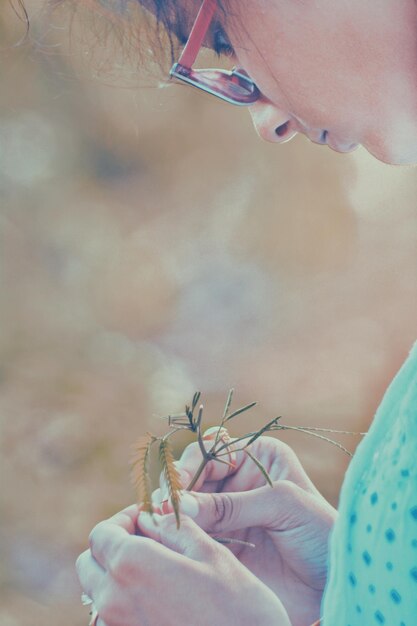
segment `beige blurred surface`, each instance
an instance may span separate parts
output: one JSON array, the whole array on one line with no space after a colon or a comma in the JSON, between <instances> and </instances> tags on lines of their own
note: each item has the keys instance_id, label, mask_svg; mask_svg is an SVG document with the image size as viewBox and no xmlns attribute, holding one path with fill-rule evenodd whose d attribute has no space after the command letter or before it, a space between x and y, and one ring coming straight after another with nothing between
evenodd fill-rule
<instances>
[{"instance_id":1,"label":"beige blurred surface","mask_svg":"<svg viewBox=\"0 0 417 626\"><path fill-rule=\"evenodd\" d=\"M20 31L9 9L0 12L0 73L2 86L0 94L0 358L0 479L0 626L83 626L89 619L81 605L73 566L93 524L133 501L128 464L131 443L146 430L162 431L158 416L179 411L197 389L202 391L209 425L216 422L230 386L236 388L236 405L258 400L260 405L231 432L236 435L280 414L288 424L366 431L383 393L416 338L417 169L382 166L361 149L346 157L298 138L282 146L263 144L253 132L247 113L178 86L160 88L149 77L139 85L134 53L121 54L113 42L108 57L95 47L89 25L69 43L69 23L64 13L45 20L36 14L37 4L27 3L35 17L29 43L12 49ZM338 449L300 434L285 435L322 492L335 506L348 459ZM359 439L343 438L352 451Z\"/></svg>"}]
</instances>

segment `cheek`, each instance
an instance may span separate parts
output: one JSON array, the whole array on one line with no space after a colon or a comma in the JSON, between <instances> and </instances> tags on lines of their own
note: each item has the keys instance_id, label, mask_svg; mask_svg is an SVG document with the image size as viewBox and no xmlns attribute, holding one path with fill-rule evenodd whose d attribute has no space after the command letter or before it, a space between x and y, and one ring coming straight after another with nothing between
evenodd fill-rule
<instances>
[{"instance_id":1,"label":"cheek","mask_svg":"<svg viewBox=\"0 0 417 626\"><path fill-rule=\"evenodd\" d=\"M371 106L381 72L379 55L369 49L369 35L353 20L340 19L336 24L332 19L333 11L309 11L305 3L290 2L286 6L286 11L276 17L272 34L268 34L268 25L263 24L262 37L260 27L251 29L251 40L245 42L246 46L236 46L239 61L253 78L267 99L280 108L306 122L308 126L322 128L348 126L363 127L363 112Z\"/></svg>"},{"instance_id":2,"label":"cheek","mask_svg":"<svg viewBox=\"0 0 417 626\"><path fill-rule=\"evenodd\" d=\"M255 81L265 98L278 108L297 118L310 128L331 128L338 129L340 133L345 129L351 129L353 125L358 128L362 126L367 113L368 107L358 107L358 100L342 81L325 79L326 76L334 76L333 68L328 67L325 71L313 74L310 70L299 64L294 67L275 66L272 73L266 74L261 67L254 67L248 71Z\"/></svg>"},{"instance_id":3,"label":"cheek","mask_svg":"<svg viewBox=\"0 0 417 626\"><path fill-rule=\"evenodd\" d=\"M308 61L303 62L290 58L272 59L267 70L259 63L251 63L251 59L247 59L248 70L264 95L278 108L295 117L308 128L326 129L333 132L340 141L361 142L365 129L374 128L378 121L378 127L384 126L384 120L375 119L375 112L381 110L381 102L385 97L379 85L368 76L360 75L336 59L328 57L320 62L320 55L316 55L317 61L311 59L311 53ZM307 50L302 49L303 55L307 56Z\"/></svg>"},{"instance_id":4,"label":"cheek","mask_svg":"<svg viewBox=\"0 0 417 626\"><path fill-rule=\"evenodd\" d=\"M346 119L346 114L353 109L354 96L352 90L353 80L349 80L348 69L327 52L317 49L313 57L310 45L300 44L301 36L297 42L286 39L266 50L260 46L253 50L237 50L238 62L252 77L265 97L277 107L304 121L311 127L325 128ZM285 55L282 50L288 51Z\"/></svg>"},{"instance_id":5,"label":"cheek","mask_svg":"<svg viewBox=\"0 0 417 626\"><path fill-rule=\"evenodd\" d=\"M362 2L341 3L340 11L331 10L332 3L322 0L306 1L282 0L273 5L277 7L266 22L265 16L251 11L252 4L247 4L242 0L247 10L246 40L232 41L237 52L239 64L250 74L266 98L277 108L296 118L309 128L326 129L333 133L336 139L361 143L386 159L391 158L387 147L389 141L393 145L392 157L398 160L404 146L408 154L412 149L410 135L414 139L414 133L395 124L396 119L415 119L415 95L407 92L403 83L412 83L414 88L416 81L404 73L407 64L415 66L416 33L407 36L406 22L394 28L385 7L375 12L374 7ZM397 8L394 19L399 20Z\"/></svg>"}]
</instances>

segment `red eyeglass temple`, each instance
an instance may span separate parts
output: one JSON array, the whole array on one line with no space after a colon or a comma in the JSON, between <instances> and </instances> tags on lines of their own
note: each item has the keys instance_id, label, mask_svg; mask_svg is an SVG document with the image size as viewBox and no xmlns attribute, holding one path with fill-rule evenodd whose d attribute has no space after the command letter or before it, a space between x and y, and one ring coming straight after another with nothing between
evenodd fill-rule
<instances>
[{"instance_id":1,"label":"red eyeglass temple","mask_svg":"<svg viewBox=\"0 0 417 626\"><path fill-rule=\"evenodd\" d=\"M187 68L191 68L195 61L210 25L217 7L217 0L204 0L201 6L194 24L191 31L187 42L178 61L179 64Z\"/></svg>"}]
</instances>

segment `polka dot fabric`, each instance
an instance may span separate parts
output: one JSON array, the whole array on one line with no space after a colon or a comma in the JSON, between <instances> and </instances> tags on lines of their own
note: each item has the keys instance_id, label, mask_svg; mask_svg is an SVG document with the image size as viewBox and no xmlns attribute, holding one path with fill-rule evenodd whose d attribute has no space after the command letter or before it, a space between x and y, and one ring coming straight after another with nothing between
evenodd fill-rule
<instances>
[{"instance_id":1,"label":"polka dot fabric","mask_svg":"<svg viewBox=\"0 0 417 626\"><path fill-rule=\"evenodd\" d=\"M417 343L409 357L387 391L368 434L360 444L348 469L341 493L339 509L340 515L332 533L329 557L329 576L322 604L322 626L417 626Z\"/></svg>"}]
</instances>

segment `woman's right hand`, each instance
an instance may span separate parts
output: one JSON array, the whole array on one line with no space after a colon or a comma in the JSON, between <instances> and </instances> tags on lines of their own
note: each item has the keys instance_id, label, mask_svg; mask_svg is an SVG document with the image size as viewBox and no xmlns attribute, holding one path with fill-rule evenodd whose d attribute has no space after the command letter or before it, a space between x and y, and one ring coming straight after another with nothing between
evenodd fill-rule
<instances>
[{"instance_id":1,"label":"woman's right hand","mask_svg":"<svg viewBox=\"0 0 417 626\"><path fill-rule=\"evenodd\" d=\"M215 461L209 461L191 493L185 493L181 501L181 511L195 520L198 525L211 535L236 539L255 544L255 548L241 544L228 544L229 548L241 562L276 593L287 611L293 626L308 626L319 618L321 599L327 576L328 539L337 515L336 511L317 490L305 472L295 453L288 445L271 437L261 437L250 446L249 451L262 463L272 480L274 486L265 485L265 478L250 457L243 451L232 452L235 468ZM177 465L184 487L191 481L203 457L197 443L192 443L185 450ZM165 480L161 476L161 490L154 497L167 498ZM204 436L214 432L218 429L210 429ZM165 503L165 511L170 511ZM243 445L235 444L238 449Z\"/></svg>"}]
</instances>

